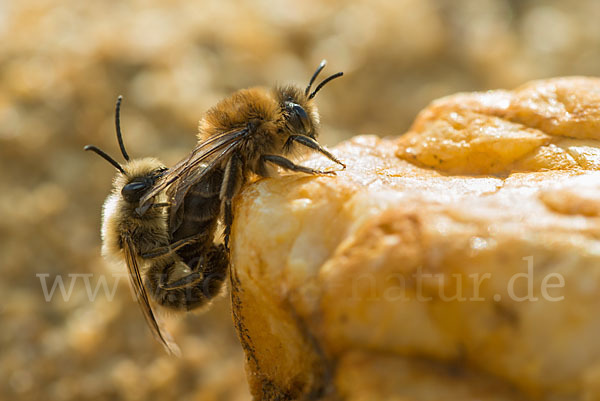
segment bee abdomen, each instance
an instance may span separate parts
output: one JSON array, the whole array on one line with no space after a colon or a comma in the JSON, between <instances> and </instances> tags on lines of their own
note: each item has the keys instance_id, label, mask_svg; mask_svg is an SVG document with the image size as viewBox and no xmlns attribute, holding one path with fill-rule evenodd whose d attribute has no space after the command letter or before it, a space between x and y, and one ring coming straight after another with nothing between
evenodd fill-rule
<instances>
[{"instance_id":1,"label":"bee abdomen","mask_svg":"<svg viewBox=\"0 0 600 401\"><path fill-rule=\"evenodd\" d=\"M150 268L146 276L146 285L151 296L158 304L171 309L184 310L192 310L205 304L221 292L225 280L228 263L227 253L222 245L212 245L201 257L198 263L199 271L190 273L195 279L190 283L174 288L168 288L173 281L172 277L173 273L178 268L177 264L184 262L177 258L170 258L156 261Z\"/></svg>"},{"instance_id":2,"label":"bee abdomen","mask_svg":"<svg viewBox=\"0 0 600 401\"><path fill-rule=\"evenodd\" d=\"M213 245L213 230L204 230L206 231L201 231L203 235L199 236L196 241L179 249L176 253L181 259L191 270L196 271L204 256Z\"/></svg>"},{"instance_id":3,"label":"bee abdomen","mask_svg":"<svg viewBox=\"0 0 600 401\"><path fill-rule=\"evenodd\" d=\"M210 222L217 217L218 210L218 206L219 206L218 202L213 202L210 208L212 209L216 209L216 212L209 210L205 210L198 214L190 214L185 217L185 222L195 223L196 225L200 223L206 222Z\"/></svg>"}]
</instances>

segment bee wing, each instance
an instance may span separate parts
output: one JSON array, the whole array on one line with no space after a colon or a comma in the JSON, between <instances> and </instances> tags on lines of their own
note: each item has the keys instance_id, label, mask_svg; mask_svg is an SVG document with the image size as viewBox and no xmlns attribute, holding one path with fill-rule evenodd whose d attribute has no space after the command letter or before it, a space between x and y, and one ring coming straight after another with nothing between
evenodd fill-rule
<instances>
[{"instance_id":1,"label":"bee wing","mask_svg":"<svg viewBox=\"0 0 600 401\"><path fill-rule=\"evenodd\" d=\"M141 198L139 207L142 209L149 204L156 195L169 186L167 193L171 206L170 212L172 217L175 216L177 211L190 187L196 183L232 154L241 142L248 134L250 130L244 127L215 135L200 144L186 157L165 173L155 184L151 191Z\"/></svg>"},{"instance_id":2,"label":"bee wing","mask_svg":"<svg viewBox=\"0 0 600 401\"><path fill-rule=\"evenodd\" d=\"M155 339L162 344L170 355L180 356L181 353L179 348L167 331L162 330L153 312L140 272L136 257L136 249L130 237L123 240L125 257L131 285L134 291L138 303L150 328Z\"/></svg>"},{"instance_id":3,"label":"bee wing","mask_svg":"<svg viewBox=\"0 0 600 401\"><path fill-rule=\"evenodd\" d=\"M183 172L173 183L167 190L167 194L170 204L170 227L175 227L174 222L177 215L177 210L182 206L185 196L190 188L201 180L224 160L227 160L237 148L239 144L239 139L230 143L218 152L203 158L196 164L196 168L191 167Z\"/></svg>"}]
</instances>

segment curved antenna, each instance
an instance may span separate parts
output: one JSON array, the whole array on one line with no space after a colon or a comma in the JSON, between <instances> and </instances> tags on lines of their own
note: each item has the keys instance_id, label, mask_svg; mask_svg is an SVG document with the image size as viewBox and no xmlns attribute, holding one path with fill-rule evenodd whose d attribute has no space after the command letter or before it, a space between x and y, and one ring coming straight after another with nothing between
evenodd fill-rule
<instances>
[{"instance_id":1,"label":"curved antenna","mask_svg":"<svg viewBox=\"0 0 600 401\"><path fill-rule=\"evenodd\" d=\"M95 146L93 145L88 145L84 147L85 152L86 151L93 151L113 165L118 170L123 174L126 174L122 166L111 157L103 151Z\"/></svg>"},{"instance_id":2,"label":"curved antenna","mask_svg":"<svg viewBox=\"0 0 600 401\"><path fill-rule=\"evenodd\" d=\"M117 100L115 114L115 123L118 142L123 156L126 161L130 160L129 156L126 151L123 141L122 136L120 125L120 109L122 100L122 96L120 95Z\"/></svg>"},{"instance_id":3,"label":"curved antenna","mask_svg":"<svg viewBox=\"0 0 600 401\"><path fill-rule=\"evenodd\" d=\"M327 78L320 83L315 89L308 97L308 99L312 99L321 88L326 84L332 80L342 76L344 72L339 72L337 73L332 75Z\"/></svg>"},{"instance_id":4,"label":"curved antenna","mask_svg":"<svg viewBox=\"0 0 600 401\"><path fill-rule=\"evenodd\" d=\"M305 95L308 96L311 87L317 77L324 68L326 66L327 60L323 59L314 73L311 78L308 85L305 90Z\"/></svg>"}]
</instances>

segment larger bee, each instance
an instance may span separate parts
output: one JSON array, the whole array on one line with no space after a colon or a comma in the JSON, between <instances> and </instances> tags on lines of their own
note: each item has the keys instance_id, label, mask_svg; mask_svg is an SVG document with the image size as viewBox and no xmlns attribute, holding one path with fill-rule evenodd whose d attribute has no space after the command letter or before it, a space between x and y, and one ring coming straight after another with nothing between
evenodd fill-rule
<instances>
[{"instance_id":1,"label":"larger bee","mask_svg":"<svg viewBox=\"0 0 600 401\"><path fill-rule=\"evenodd\" d=\"M327 63L323 60L312 76L304 91L295 86L279 86L272 89L252 88L238 91L209 110L199 124L198 145L189 155L159 178L153 189L140 198L140 209L145 211L152 203L152 199L165 190L170 207L169 216L173 239L178 240L191 237L197 230L197 223L214 222L222 212L225 228L225 244L228 248L233 218L232 200L253 174L265 177L270 175L271 165L288 170L312 174L335 174L329 171L321 171L296 164L286 157L299 148L307 148L321 153L331 160L345 168L344 164L317 142L319 116L313 99L322 87L330 81L343 75L341 71L321 81L311 93L312 85ZM205 249L212 245L214 228L211 223L205 232L212 235L200 238L187 246ZM208 200L211 194L219 194Z\"/></svg>"},{"instance_id":2,"label":"larger bee","mask_svg":"<svg viewBox=\"0 0 600 401\"><path fill-rule=\"evenodd\" d=\"M164 194L157 193L147 202L143 210L138 209L140 198L153 188L158 179L168 170L158 159L150 158L130 160L123 142L120 127L120 96L116 107L115 119L117 138L126 163L122 165L97 147L89 145L83 149L93 151L111 163L118 171L113 183L113 191L104 204L102 225L103 255L109 259L125 263L133 290L149 326L157 340L172 354L179 354L178 347L167 332L161 328L151 306L151 300L167 308L189 310L205 304L219 292L225 279L228 260L223 245L212 245L212 233L217 223L216 217L211 220L198 223L195 219L191 218L177 230L169 229L168 203L164 202ZM187 224L193 224L196 232L182 239L180 234L187 235ZM195 196L187 205L201 207L200 197ZM204 247L189 247L188 245L200 239ZM208 203L214 202L209 192ZM206 239L211 236L210 246Z\"/></svg>"}]
</instances>

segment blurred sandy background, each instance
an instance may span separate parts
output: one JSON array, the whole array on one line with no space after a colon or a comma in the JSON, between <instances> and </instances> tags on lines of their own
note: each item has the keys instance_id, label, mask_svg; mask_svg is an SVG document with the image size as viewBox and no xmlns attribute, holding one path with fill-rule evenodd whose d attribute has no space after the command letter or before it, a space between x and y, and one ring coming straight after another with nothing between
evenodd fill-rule
<instances>
[{"instance_id":1,"label":"blurred sandy background","mask_svg":"<svg viewBox=\"0 0 600 401\"><path fill-rule=\"evenodd\" d=\"M328 85L317 97L323 120L321 142L331 146L354 134L398 135L405 131L417 112L434 98L460 91L514 87L528 80L563 75L598 75L600 70L600 1L449 0L275 1L260 0L220 1L155 1L0 0L0 399L39 400L242 400L249 399L243 368L243 356L232 327L227 297L220 298L209 312L170 320L169 327L185 354L181 360L170 359L152 339L122 277L113 298L101 288L93 302L87 294L82 275L87 273L92 289L105 277L111 290L115 282L100 255L100 210L115 170L99 157L81 150L85 144L94 143L120 160L113 124L114 101L123 94L122 126L129 153L134 157L153 155L171 165L194 146L197 122L207 108L236 89L254 85L294 82L304 85L322 57L330 61L326 73L343 70L347 76ZM61 276L67 291L74 280L72 294L65 301L57 288L50 302L46 302L38 274L45 274L48 287Z\"/></svg>"}]
</instances>

